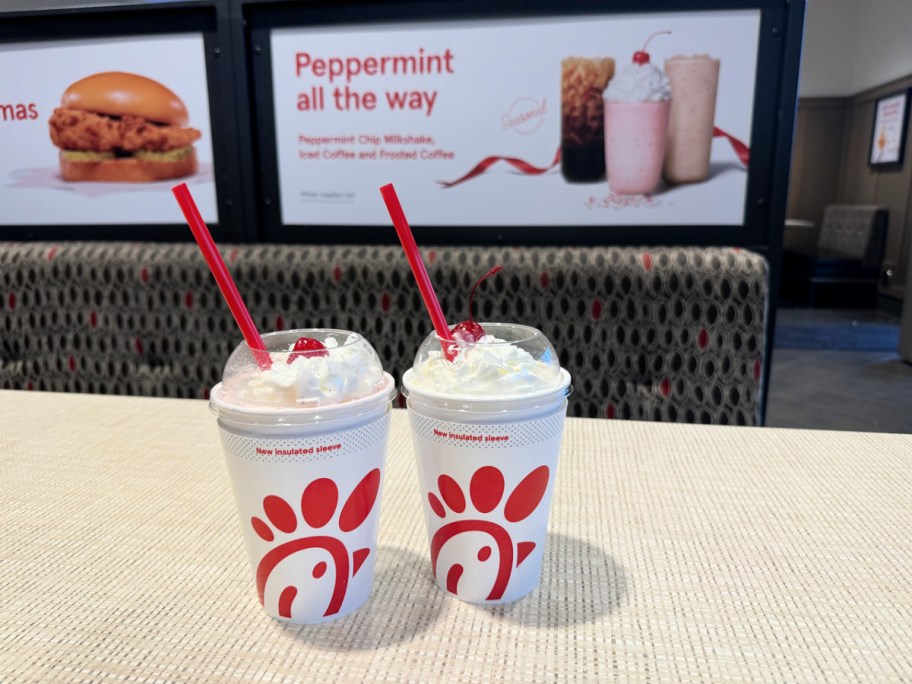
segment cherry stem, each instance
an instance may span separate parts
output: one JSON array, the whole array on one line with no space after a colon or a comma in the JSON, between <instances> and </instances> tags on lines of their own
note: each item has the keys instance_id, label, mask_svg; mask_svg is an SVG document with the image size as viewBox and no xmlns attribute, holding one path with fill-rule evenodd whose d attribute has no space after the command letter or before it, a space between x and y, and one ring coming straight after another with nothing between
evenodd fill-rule
<instances>
[{"instance_id":1,"label":"cherry stem","mask_svg":"<svg viewBox=\"0 0 912 684\"><path fill-rule=\"evenodd\" d=\"M659 31L652 34L646 39L640 52L646 52L647 47L650 41L654 38L659 35L671 34L671 30L662 30L664 31Z\"/></svg>"},{"instance_id":2,"label":"cherry stem","mask_svg":"<svg viewBox=\"0 0 912 684\"><path fill-rule=\"evenodd\" d=\"M472 309L473 298L476 288L484 281L491 276L499 272L504 268L500 265L496 265L487 272L487 273L480 277L472 288L470 292L468 303L468 320L473 322Z\"/></svg>"}]
</instances>

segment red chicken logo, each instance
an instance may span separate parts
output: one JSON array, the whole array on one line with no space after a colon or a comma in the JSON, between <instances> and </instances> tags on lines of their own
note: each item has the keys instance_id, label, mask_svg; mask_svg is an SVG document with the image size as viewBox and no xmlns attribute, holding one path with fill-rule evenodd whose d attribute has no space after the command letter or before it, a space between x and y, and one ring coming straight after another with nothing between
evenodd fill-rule
<instances>
[{"instance_id":1,"label":"red chicken logo","mask_svg":"<svg viewBox=\"0 0 912 684\"><path fill-rule=\"evenodd\" d=\"M450 476L443 474L438 478L437 487L439 495L433 491L427 493L428 502L435 515L441 519L457 518L443 524L433 534L430 547L432 566L435 577L440 578L440 572L445 572L445 585L448 592L459 595L460 582L467 570L467 563L472 562L479 575L490 578L491 587L486 600L498 600L503 597L513 572L536 547L533 541L515 541L506 527L486 517L501 505L505 497L505 483L503 473L495 466L483 466L470 477L468 502L461 486ZM537 509L545 494L550 476L549 468L543 465L529 472L505 499L502 514L507 523L517 523L526 519ZM452 562L446 571L438 567L438 561L447 544L457 536L477 550L473 558L468 558L463 562ZM475 512L467 510L470 502Z\"/></svg>"},{"instance_id":2,"label":"red chicken logo","mask_svg":"<svg viewBox=\"0 0 912 684\"><path fill-rule=\"evenodd\" d=\"M255 515L250 522L255 533L266 542L275 542L280 535L291 536L263 556L256 569L256 584L260 602L265 606L268 582L273 572L281 563L296 562L294 575L301 580L280 588L277 599L279 616L291 619L294 604L303 583L321 581L329 588L329 598L324 617L338 613L342 606L350 579L354 577L370 554L370 548L361 548L350 551L338 534L317 532L327 528L336 515L339 499L338 487L332 479L321 478L313 481L304 489L300 502L300 515L309 530L301 536L298 516L291 504L279 496L266 496L263 501L263 511L268 522ZM361 526L371 513L378 495L381 478L381 471L375 467L353 489L338 514L337 527L341 533L352 532ZM308 567L309 573L301 572L302 567Z\"/></svg>"}]
</instances>

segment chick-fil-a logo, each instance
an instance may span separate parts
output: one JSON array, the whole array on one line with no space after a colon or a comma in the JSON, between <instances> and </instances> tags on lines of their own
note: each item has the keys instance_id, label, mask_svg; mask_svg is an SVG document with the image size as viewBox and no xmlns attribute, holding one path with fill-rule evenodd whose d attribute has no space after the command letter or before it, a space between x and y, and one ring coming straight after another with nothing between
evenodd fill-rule
<instances>
[{"instance_id":1,"label":"chick-fil-a logo","mask_svg":"<svg viewBox=\"0 0 912 684\"><path fill-rule=\"evenodd\" d=\"M550 469L545 465L541 465L530 472L507 494L503 472L495 466L483 466L476 470L470 478L467 497L463 488L451 475L441 474L437 481L437 491L428 491L426 495L429 506L434 515L432 519L431 560L433 573L439 580L443 577L447 591L459 596L463 593L460 581L471 564L473 573L482 566L489 566L491 571L480 573L488 577L489 588L474 586L467 589L469 595L476 595L490 601L498 601L504 596L513 573L535 549L536 541L515 539L509 528L525 520L535 512L545 496L550 478ZM456 560L451 556L446 568L438 562L448 544L458 538L466 538L461 543L473 551Z\"/></svg>"},{"instance_id":2,"label":"chick-fil-a logo","mask_svg":"<svg viewBox=\"0 0 912 684\"><path fill-rule=\"evenodd\" d=\"M319 581L330 571L330 598L323 617L332 616L340 611L350 582L358 572L370 553L370 548L350 549L340 534L333 532L329 523L337 517L337 526L341 533L350 533L361 527L371 514L379 492L381 473L380 468L373 468L354 488L343 505L339 506L339 491L335 482L327 478L315 479L303 491L300 501L301 526L295 508L282 497L273 495L265 497L262 504L266 520L256 515L249 521L255 533L272 548L261 557L256 569L256 582L260 603L266 605L267 585L274 570L287 559L300 555L313 563L311 573L295 573L296 582L278 587L277 612L283 618L293 618L292 608L299 591L298 583L305 585L309 581L308 574ZM284 583L288 577L283 576L279 579Z\"/></svg>"},{"instance_id":3,"label":"chick-fil-a logo","mask_svg":"<svg viewBox=\"0 0 912 684\"><path fill-rule=\"evenodd\" d=\"M547 102L545 97L540 100L529 97L523 97L515 100L501 117L501 125L503 130L510 130L520 134L527 135L535 132L542 124L547 111Z\"/></svg>"}]
</instances>

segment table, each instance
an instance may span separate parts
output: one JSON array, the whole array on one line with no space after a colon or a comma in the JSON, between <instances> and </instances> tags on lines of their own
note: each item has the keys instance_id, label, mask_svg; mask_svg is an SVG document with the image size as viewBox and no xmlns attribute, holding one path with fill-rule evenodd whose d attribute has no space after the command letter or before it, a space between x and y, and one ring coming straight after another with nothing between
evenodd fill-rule
<instances>
[{"instance_id":1,"label":"table","mask_svg":"<svg viewBox=\"0 0 912 684\"><path fill-rule=\"evenodd\" d=\"M811 252L816 249L818 235L818 231L814 222L805 220L791 219L786 219L785 222L783 242L783 248Z\"/></svg>"},{"instance_id":2,"label":"table","mask_svg":"<svg viewBox=\"0 0 912 684\"><path fill-rule=\"evenodd\" d=\"M0 679L4 682L73 681L197 682L326 681L340 682L895 681L912 678L912 436L567 419L541 585L521 602L499 607L476 607L439 592L432 579L405 411L394 411L382 505L376 580L371 600L350 616L319 626L289 626L266 617L257 600L237 521L214 418L203 401L2 391L0 397Z\"/></svg>"}]
</instances>

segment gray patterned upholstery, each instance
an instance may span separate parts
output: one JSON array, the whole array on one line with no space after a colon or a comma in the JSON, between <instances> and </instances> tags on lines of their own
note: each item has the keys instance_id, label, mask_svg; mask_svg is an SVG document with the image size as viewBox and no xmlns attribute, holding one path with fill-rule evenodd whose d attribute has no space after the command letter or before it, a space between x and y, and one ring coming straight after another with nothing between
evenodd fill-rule
<instances>
[{"instance_id":1,"label":"gray patterned upholstery","mask_svg":"<svg viewBox=\"0 0 912 684\"><path fill-rule=\"evenodd\" d=\"M820 255L837 255L861 260L863 269L879 269L885 245L888 211L883 207L868 205L828 205L825 209L817 246Z\"/></svg>"},{"instance_id":2,"label":"gray patterned upholstery","mask_svg":"<svg viewBox=\"0 0 912 684\"><path fill-rule=\"evenodd\" d=\"M550 337L574 380L569 415L580 416L709 423L759 424L767 294L767 263L756 253L727 248L532 248L428 247L421 250L450 325L465 318L468 292L477 278L498 262L505 270L481 286L475 296L476 320L509 320L539 327ZM59 243L0 243L0 387L5 388L203 398L219 377L225 360L241 337L195 244L71 242ZM225 245L220 248L258 327L263 331L299 327L336 327L360 331L375 345L385 366L399 380L431 325L400 247L396 246Z\"/></svg>"}]
</instances>

